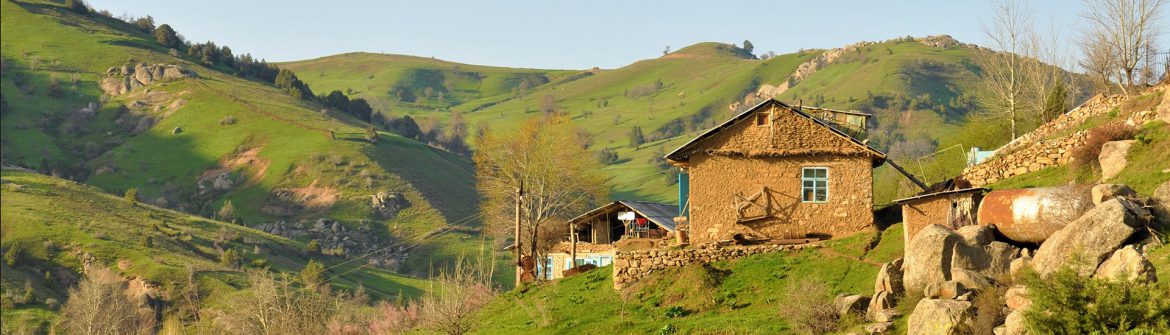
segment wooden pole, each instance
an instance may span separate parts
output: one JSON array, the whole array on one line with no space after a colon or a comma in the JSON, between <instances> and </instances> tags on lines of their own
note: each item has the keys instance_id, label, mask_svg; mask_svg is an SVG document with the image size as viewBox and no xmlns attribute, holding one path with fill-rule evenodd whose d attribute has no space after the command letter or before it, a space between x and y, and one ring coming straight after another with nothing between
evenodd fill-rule
<instances>
[{"instance_id":1,"label":"wooden pole","mask_svg":"<svg viewBox=\"0 0 1170 335\"><path fill-rule=\"evenodd\" d=\"M570 260L571 268L576 266L575 262L577 253L576 251L577 241L577 234L575 228L575 223L571 223L570 230L571 247L571 251Z\"/></svg>"},{"instance_id":2,"label":"wooden pole","mask_svg":"<svg viewBox=\"0 0 1170 335\"><path fill-rule=\"evenodd\" d=\"M523 190L523 181L521 181L520 186L516 187L514 220L514 251L516 266L515 286L519 287L521 283L521 275L523 271L522 266L521 248L520 243L521 238L520 233L521 213Z\"/></svg>"}]
</instances>

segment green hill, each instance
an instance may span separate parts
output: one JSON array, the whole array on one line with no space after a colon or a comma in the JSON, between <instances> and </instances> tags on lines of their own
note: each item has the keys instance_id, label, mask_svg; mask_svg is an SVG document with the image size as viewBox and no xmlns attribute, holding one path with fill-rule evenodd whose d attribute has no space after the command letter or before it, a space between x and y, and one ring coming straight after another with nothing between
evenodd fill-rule
<instances>
[{"instance_id":1,"label":"green hill","mask_svg":"<svg viewBox=\"0 0 1170 335\"><path fill-rule=\"evenodd\" d=\"M78 14L51 3L5 0L2 4L2 92L5 105L0 142L4 162L80 180L116 195L135 187L141 201L212 218L229 199L240 222L249 226L279 222L309 225L321 218L336 220L353 230L367 219L386 245L439 229L478 212L471 161L389 133L380 133L376 144L365 140L366 123L292 97L272 85L234 76L223 66L208 66L175 56L133 25L94 13ZM116 97L104 96L98 84L110 67L139 64L176 64L199 74L197 79L173 80L150 85ZM433 263L441 263L479 243L475 219L460 223L472 227L428 240L411 254L400 270L426 276ZM384 219L375 216L370 205L371 196L382 192L402 196L406 208Z\"/></svg>"},{"instance_id":2,"label":"green hill","mask_svg":"<svg viewBox=\"0 0 1170 335\"><path fill-rule=\"evenodd\" d=\"M758 60L745 50L723 43L698 43L660 57L641 61L617 69L584 71L534 87L479 91L480 99L419 109L382 89L365 91L362 96L379 103L392 113L404 113L446 121L450 112L461 112L469 125L506 131L524 119L554 111L571 115L576 123L591 133L593 150L611 149L619 153L617 162L605 168L614 187L613 197L673 202L677 194L671 183L673 176L657 159L703 130L734 115L734 105L764 86L792 86L778 95L778 99L829 108L861 110L876 115L870 126L871 145L891 152L893 159L911 164L916 157L959 143L970 146L994 147L1003 144L1008 138L970 136L980 130L967 128L965 115L975 109L975 98L981 90L976 58L986 50L948 40L941 45L938 38L914 39L899 39L882 42L867 42L832 50L810 50ZM403 68L431 69L438 62L450 69L471 69L475 66L397 56L350 54L287 64L287 66L323 76L304 75L307 82L314 85L335 85L339 82L367 81L381 88L420 82L403 76L383 75L337 78L356 73L413 73ZM898 197L900 175L887 167L877 170L877 203L882 204ZM648 142L636 148L630 145L630 131L640 127ZM798 77L795 73L802 63L813 63L814 58L821 62ZM433 83L414 87L415 91L433 87ZM364 59L361 64L339 60ZM1024 125L1025 130L1036 126L1035 121ZM482 71L499 71L497 67Z\"/></svg>"},{"instance_id":3,"label":"green hill","mask_svg":"<svg viewBox=\"0 0 1170 335\"><path fill-rule=\"evenodd\" d=\"M3 316L6 332L19 329L18 324L52 322L57 308L67 300L66 289L80 279L87 255L92 255L94 268L107 268L126 278L138 278L155 285L165 285L181 281L191 269L201 286L207 290L206 307L221 308L236 292L247 287L245 269L269 267L274 271L299 272L310 258L305 257L303 243L232 224L193 216L144 204L133 204L127 200L107 194L96 188L66 180L33 173L4 169L0 191L3 206L0 247L16 261L0 264L0 287L4 301ZM328 274L341 276L331 282L338 288L354 290L360 282L373 297L391 299L398 295L419 296L427 289L427 281L403 276L369 266L346 274L353 266L341 265ZM242 254L244 269L224 266L219 262L221 250L235 249ZM341 257L313 256L329 266L345 261ZM12 299L26 294L26 285L32 289L31 301L16 304Z\"/></svg>"}]
</instances>

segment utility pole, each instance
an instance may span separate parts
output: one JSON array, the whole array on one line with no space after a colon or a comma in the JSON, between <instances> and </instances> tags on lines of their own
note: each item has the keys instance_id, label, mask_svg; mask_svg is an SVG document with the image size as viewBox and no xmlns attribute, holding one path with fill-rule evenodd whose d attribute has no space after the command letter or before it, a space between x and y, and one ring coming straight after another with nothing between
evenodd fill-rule
<instances>
[{"instance_id":1,"label":"utility pole","mask_svg":"<svg viewBox=\"0 0 1170 335\"><path fill-rule=\"evenodd\" d=\"M516 266L515 287L519 287L521 283L521 276L523 272L521 255L520 242L521 206L522 208L523 186L523 181L521 181L519 186L516 189L514 219L514 251Z\"/></svg>"},{"instance_id":2,"label":"utility pole","mask_svg":"<svg viewBox=\"0 0 1170 335\"><path fill-rule=\"evenodd\" d=\"M570 227L571 250L570 263L571 264L570 269L577 266L575 262L577 253L576 246L577 248L577 233L575 229L575 224L571 222Z\"/></svg>"}]
</instances>

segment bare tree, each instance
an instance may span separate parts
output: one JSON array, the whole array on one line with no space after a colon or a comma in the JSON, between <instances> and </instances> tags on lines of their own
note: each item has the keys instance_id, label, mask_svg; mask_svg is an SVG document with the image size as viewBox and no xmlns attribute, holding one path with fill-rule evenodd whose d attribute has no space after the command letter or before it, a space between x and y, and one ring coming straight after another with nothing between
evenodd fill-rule
<instances>
[{"instance_id":1,"label":"bare tree","mask_svg":"<svg viewBox=\"0 0 1170 335\"><path fill-rule=\"evenodd\" d=\"M1135 86L1135 76L1139 76L1138 67L1143 59L1147 57L1149 48L1160 33L1160 26L1156 23L1164 14L1162 10L1167 0L1085 0L1085 11L1082 15L1092 27L1090 31L1098 33L1111 50L1114 65L1123 81L1118 83L1124 94L1128 95Z\"/></svg>"},{"instance_id":2,"label":"bare tree","mask_svg":"<svg viewBox=\"0 0 1170 335\"><path fill-rule=\"evenodd\" d=\"M500 241L514 236L517 249L538 260L548 243L540 243L542 233L549 230L549 226L563 225L565 220L605 198L607 190L604 177L597 172L600 166L583 143L573 143L581 140L575 133L575 128L566 116L548 115L524 122L518 129L504 134L486 131L474 156L477 170L478 189L483 198L481 209L490 232ZM519 234L513 232L514 218L519 217ZM518 215L515 207L518 200L521 204ZM516 191L523 188L523 196Z\"/></svg>"},{"instance_id":3,"label":"bare tree","mask_svg":"<svg viewBox=\"0 0 1170 335\"><path fill-rule=\"evenodd\" d=\"M343 301L332 297L329 293L293 286L294 280L288 273L276 277L267 271L257 270L248 272L249 290L242 296L233 300L230 307L232 313L221 316L220 323L227 329L221 329L222 332L272 335L273 334L321 334Z\"/></svg>"},{"instance_id":4,"label":"bare tree","mask_svg":"<svg viewBox=\"0 0 1170 335\"><path fill-rule=\"evenodd\" d=\"M70 334L137 334L141 326L135 304L124 294L124 283L120 281L105 283L87 277L80 282L78 286L69 290L69 299L62 309L62 318L65 331Z\"/></svg>"},{"instance_id":5,"label":"bare tree","mask_svg":"<svg viewBox=\"0 0 1170 335\"><path fill-rule=\"evenodd\" d=\"M1092 29L1083 33L1078 43L1082 53L1082 58L1078 64L1088 72L1088 73L1096 77L1095 79L1100 81L1101 87L1108 93L1112 85L1110 83L1115 76L1115 72L1116 67L1114 63L1116 57L1113 54L1113 49L1104 33L1098 29Z\"/></svg>"},{"instance_id":6,"label":"bare tree","mask_svg":"<svg viewBox=\"0 0 1170 335\"><path fill-rule=\"evenodd\" d=\"M419 320L424 328L449 335L462 335L472 330L475 326L477 317L475 313L492 299L494 292L491 279L494 270L491 259L481 259L473 264L460 257L451 271L442 273L435 282L438 286L431 289L427 296L423 298L419 308Z\"/></svg>"},{"instance_id":7,"label":"bare tree","mask_svg":"<svg viewBox=\"0 0 1170 335\"><path fill-rule=\"evenodd\" d=\"M1000 0L995 3L995 17L991 24L982 26L984 33L990 40L995 51L986 53L980 61L984 76L983 80L989 95L983 98L983 104L995 114L1003 113L1008 118L1012 139L1018 138L1018 124L1025 105L1025 84L1024 65L1026 58L1020 55L1029 48L1030 36L1034 32L1030 9L1020 1Z\"/></svg>"}]
</instances>

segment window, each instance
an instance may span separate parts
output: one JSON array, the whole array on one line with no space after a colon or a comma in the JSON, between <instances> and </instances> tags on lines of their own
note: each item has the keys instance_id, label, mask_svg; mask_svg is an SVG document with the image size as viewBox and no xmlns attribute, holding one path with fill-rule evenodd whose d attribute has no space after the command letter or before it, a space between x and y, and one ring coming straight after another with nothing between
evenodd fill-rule
<instances>
[{"instance_id":1,"label":"window","mask_svg":"<svg viewBox=\"0 0 1170 335\"><path fill-rule=\"evenodd\" d=\"M811 203L823 203L828 201L828 167L806 167L802 169L802 202Z\"/></svg>"},{"instance_id":2,"label":"window","mask_svg":"<svg viewBox=\"0 0 1170 335\"><path fill-rule=\"evenodd\" d=\"M768 112L760 112L756 114L755 125L758 126L765 126L769 125L770 120L770 113Z\"/></svg>"}]
</instances>

